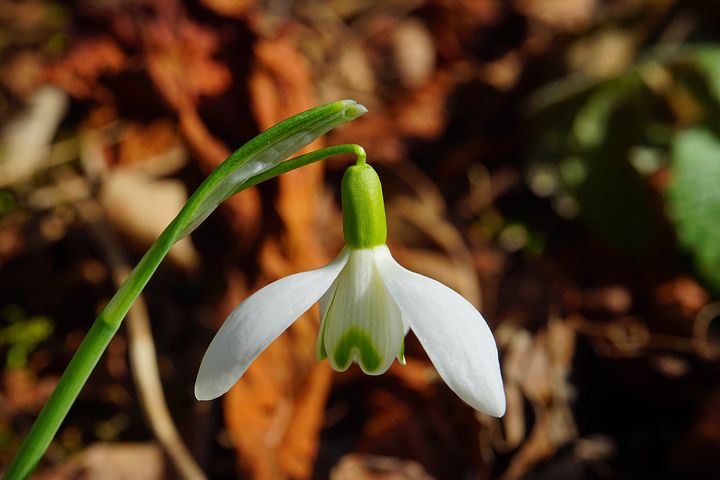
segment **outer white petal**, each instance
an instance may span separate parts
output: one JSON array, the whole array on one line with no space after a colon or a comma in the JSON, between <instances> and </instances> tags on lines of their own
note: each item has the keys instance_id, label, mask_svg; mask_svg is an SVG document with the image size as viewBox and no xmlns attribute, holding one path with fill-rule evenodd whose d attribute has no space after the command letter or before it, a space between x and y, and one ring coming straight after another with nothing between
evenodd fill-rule
<instances>
[{"instance_id":1,"label":"outer white petal","mask_svg":"<svg viewBox=\"0 0 720 480\"><path fill-rule=\"evenodd\" d=\"M195 385L195 397L200 400L211 400L227 392L242 375L256 357L303 313L311 307L329 288L347 261L349 254L346 247L334 261L322 268L292 275L276 281L256 292L238 305L226 320L213 339L202 360Z\"/></svg>"},{"instance_id":2,"label":"outer white petal","mask_svg":"<svg viewBox=\"0 0 720 480\"><path fill-rule=\"evenodd\" d=\"M375 264L375 249L357 249L352 251L345 266L330 290L332 294L320 301L324 316L323 327L321 331L322 339L329 362L336 371L345 371L354 360L366 374L377 375L384 373L394 361L403 343L404 331L401 312L386 290Z\"/></svg>"},{"instance_id":3,"label":"outer white petal","mask_svg":"<svg viewBox=\"0 0 720 480\"><path fill-rule=\"evenodd\" d=\"M438 372L448 385L458 396L475 409L496 417L503 416L506 404L495 341L489 328L479 312L465 299L453 290L434 280L410 271L399 265L386 249L378 254L377 265L386 287L427 352Z\"/></svg>"}]
</instances>

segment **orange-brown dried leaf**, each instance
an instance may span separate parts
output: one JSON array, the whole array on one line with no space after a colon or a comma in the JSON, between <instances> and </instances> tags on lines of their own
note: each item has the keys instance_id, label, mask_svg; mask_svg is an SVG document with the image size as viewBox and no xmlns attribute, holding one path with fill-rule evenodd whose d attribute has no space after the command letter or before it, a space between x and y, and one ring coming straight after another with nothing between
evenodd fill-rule
<instances>
[{"instance_id":1,"label":"orange-brown dried leaf","mask_svg":"<svg viewBox=\"0 0 720 480\"><path fill-rule=\"evenodd\" d=\"M45 403L54 389L57 382L57 378L51 377L44 377L38 380L31 371L24 369L17 369L7 368L3 374L3 397L1 416L13 415L19 412L30 413L34 414L38 413Z\"/></svg>"},{"instance_id":2,"label":"orange-brown dried leaf","mask_svg":"<svg viewBox=\"0 0 720 480\"><path fill-rule=\"evenodd\" d=\"M433 480L434 478L427 473L420 463L391 457L357 454L344 455L330 473L330 480Z\"/></svg>"},{"instance_id":3,"label":"orange-brown dried leaf","mask_svg":"<svg viewBox=\"0 0 720 480\"><path fill-rule=\"evenodd\" d=\"M324 408L332 377L329 366L315 361L314 350L318 324L317 311L313 310L299 319L255 360L242 379L225 398L226 422L235 443L241 463L258 479L287 478L309 478L312 474ZM260 267L268 280L322 265L329 260L314 234L322 180L322 165L316 164L282 175L278 180L277 210L285 228L279 241L268 238L261 248ZM259 126L264 129L315 104L310 74L304 61L287 40L288 39L262 40L255 46L256 64L249 82L253 110ZM309 148L318 148L318 142Z\"/></svg>"},{"instance_id":4,"label":"orange-brown dried leaf","mask_svg":"<svg viewBox=\"0 0 720 480\"><path fill-rule=\"evenodd\" d=\"M146 61L149 74L166 101L177 110L182 110L196 104L200 96L212 97L221 94L230 84L232 77L227 66L213 59L212 55L217 51L219 40L215 31L192 22L183 17L174 21L167 17L160 16L142 32L146 51Z\"/></svg>"},{"instance_id":5,"label":"orange-brown dried leaf","mask_svg":"<svg viewBox=\"0 0 720 480\"><path fill-rule=\"evenodd\" d=\"M419 462L432 474L440 478L460 478L468 465L480 463L477 444L479 425L473 418L473 410L460 402L437 376L429 376L433 383L419 391L406 389L407 385L394 381L395 374L388 377L368 377L358 373L358 378L354 380L356 392L361 396L363 417L367 419L360 430L356 451L378 455L396 456ZM415 362L415 358L408 358L408 366ZM396 372L405 368L397 367Z\"/></svg>"},{"instance_id":6,"label":"orange-brown dried leaf","mask_svg":"<svg viewBox=\"0 0 720 480\"><path fill-rule=\"evenodd\" d=\"M285 118L309 108L315 105L312 80L306 63L285 38L270 40L261 40L255 45L256 67L250 79L250 88L253 111L261 129L266 129ZM280 191L276 203L277 210L286 228L284 244L290 258L297 263L297 267L303 269L312 264L316 264L326 256L320 254L317 240L311 234L317 215L320 190L322 186L323 168L321 164L316 163L284 175L278 178ZM323 144L322 140L318 140L301 151L305 152L321 148Z\"/></svg>"},{"instance_id":7,"label":"orange-brown dried leaf","mask_svg":"<svg viewBox=\"0 0 720 480\"><path fill-rule=\"evenodd\" d=\"M78 40L61 60L48 68L46 73L49 80L63 88L71 95L78 98L91 98L100 101L109 101L112 96L111 92L99 83L101 76L117 74L126 66L127 56L114 40L108 37L97 37Z\"/></svg>"},{"instance_id":8,"label":"orange-brown dried leaf","mask_svg":"<svg viewBox=\"0 0 720 480\"><path fill-rule=\"evenodd\" d=\"M217 14L223 16L238 19L242 19L254 7L258 0L201 0L202 3Z\"/></svg>"},{"instance_id":9,"label":"orange-brown dried leaf","mask_svg":"<svg viewBox=\"0 0 720 480\"><path fill-rule=\"evenodd\" d=\"M678 310L680 315L686 318L691 318L697 315L700 311L709 301L709 296L705 289L695 280L686 276L680 276L664 283L658 286L656 290L656 297L658 302L665 308L669 307Z\"/></svg>"},{"instance_id":10,"label":"orange-brown dried leaf","mask_svg":"<svg viewBox=\"0 0 720 480\"><path fill-rule=\"evenodd\" d=\"M445 72L439 72L430 81L421 88L413 91L407 100L398 104L395 116L395 124L399 126L401 134L407 136L428 139L436 138L442 133L447 121L446 100L452 86L451 78Z\"/></svg>"},{"instance_id":11,"label":"orange-brown dried leaf","mask_svg":"<svg viewBox=\"0 0 720 480\"><path fill-rule=\"evenodd\" d=\"M133 122L124 126L120 135L119 150L117 161L119 165L128 166L138 166L144 170L162 175L171 173L181 167L185 158L182 152L181 142L178 134L176 125L166 120L157 120L147 124Z\"/></svg>"}]
</instances>

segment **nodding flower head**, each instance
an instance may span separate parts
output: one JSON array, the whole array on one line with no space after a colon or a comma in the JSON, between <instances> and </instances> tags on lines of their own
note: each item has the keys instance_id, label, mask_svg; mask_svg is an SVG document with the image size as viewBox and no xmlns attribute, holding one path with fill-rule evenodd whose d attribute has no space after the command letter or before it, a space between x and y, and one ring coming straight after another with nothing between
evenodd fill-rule
<instances>
[{"instance_id":1,"label":"nodding flower head","mask_svg":"<svg viewBox=\"0 0 720 480\"><path fill-rule=\"evenodd\" d=\"M346 245L334 261L321 268L288 276L260 289L236 307L213 339L202 361L195 386L195 396L201 400L213 399L227 392L265 348L318 300L320 304L321 324L317 341L318 359L327 359L335 370L344 371L354 362L367 374L379 375L387 371L395 359L404 365L404 336L412 329L443 379L460 398L477 410L498 417L505 413L505 399L496 346L491 332L480 313L462 296L439 282L403 268L395 261L386 245L387 230L381 183L374 169L363 161L348 168L342 180L343 227Z\"/></svg>"}]
</instances>

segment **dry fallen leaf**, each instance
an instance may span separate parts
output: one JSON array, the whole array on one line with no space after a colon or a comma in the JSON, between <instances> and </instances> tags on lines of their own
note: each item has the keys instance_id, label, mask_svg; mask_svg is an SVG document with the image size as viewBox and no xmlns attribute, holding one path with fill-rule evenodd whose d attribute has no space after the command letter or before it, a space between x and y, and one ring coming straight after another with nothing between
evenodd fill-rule
<instances>
[{"instance_id":1,"label":"dry fallen leaf","mask_svg":"<svg viewBox=\"0 0 720 480\"><path fill-rule=\"evenodd\" d=\"M232 18L241 19L254 7L258 0L201 0L204 5L216 13L220 15Z\"/></svg>"},{"instance_id":2,"label":"dry fallen leaf","mask_svg":"<svg viewBox=\"0 0 720 480\"><path fill-rule=\"evenodd\" d=\"M416 19L408 19L399 23L393 31L393 46L395 62L401 80L406 87L413 88L423 85L431 76L435 70L435 50L433 38L424 23Z\"/></svg>"},{"instance_id":3,"label":"dry fallen leaf","mask_svg":"<svg viewBox=\"0 0 720 480\"><path fill-rule=\"evenodd\" d=\"M51 142L64 115L67 107L67 95L60 89L50 86L46 86L37 90L32 96L26 109L6 124L0 133L0 187L25 180L30 177L39 169L49 161Z\"/></svg>"},{"instance_id":4,"label":"dry fallen leaf","mask_svg":"<svg viewBox=\"0 0 720 480\"><path fill-rule=\"evenodd\" d=\"M446 99L453 85L453 79L443 72L439 71L419 88L411 92L410 97L406 101L398 103L394 110L395 123L404 136L428 139L436 138L441 134L447 122Z\"/></svg>"},{"instance_id":5,"label":"dry fallen leaf","mask_svg":"<svg viewBox=\"0 0 720 480\"><path fill-rule=\"evenodd\" d=\"M100 37L86 38L76 41L63 58L47 70L47 76L50 81L58 85L74 97L85 99L90 98L106 103L112 103L112 92L100 84L101 76L117 74L124 68L127 60L125 53L112 38L102 36Z\"/></svg>"},{"instance_id":6,"label":"dry fallen leaf","mask_svg":"<svg viewBox=\"0 0 720 480\"><path fill-rule=\"evenodd\" d=\"M181 111L195 106L200 96L210 97L219 95L228 88L232 79L228 66L212 58L219 45L217 33L182 16L176 19L159 16L154 22L147 25L144 31L144 39L148 72L164 99L175 109Z\"/></svg>"},{"instance_id":7,"label":"dry fallen leaf","mask_svg":"<svg viewBox=\"0 0 720 480\"><path fill-rule=\"evenodd\" d=\"M533 19L551 27L556 30L563 31L576 32L588 27L592 23L597 7L597 0L515 0L514 4L519 11Z\"/></svg>"},{"instance_id":8,"label":"dry fallen leaf","mask_svg":"<svg viewBox=\"0 0 720 480\"><path fill-rule=\"evenodd\" d=\"M122 443L118 444L106 443L96 443L84 449L82 453L72 458L67 462L37 476L38 480L86 479L121 480L160 480L166 478L163 455L160 447L151 443Z\"/></svg>"},{"instance_id":9,"label":"dry fallen leaf","mask_svg":"<svg viewBox=\"0 0 720 480\"><path fill-rule=\"evenodd\" d=\"M506 480L522 479L540 462L550 457L562 446L577 438L577 431L569 403L571 396L568 378L575 349L575 332L570 322L552 318L545 328L533 336L525 330L505 323L496 333L499 345L504 352L503 370L508 396L508 410L503 421L505 425L505 439L498 444L505 449L521 446L513 456L502 477ZM521 438L526 428L524 407L518 396L520 392L532 406L535 414L535 421L526 439Z\"/></svg>"},{"instance_id":10,"label":"dry fallen leaf","mask_svg":"<svg viewBox=\"0 0 720 480\"><path fill-rule=\"evenodd\" d=\"M258 479L289 478L309 478L312 474L325 403L333 375L326 363L316 363L314 351L318 325L317 312L313 310L299 319L255 360L244 376L225 397L226 421L242 464ZM322 178L322 165L316 164L282 175L278 180L277 211L285 227L281 241L266 239L261 249L260 264L269 280L325 264L330 259L321 249L318 238L314 235ZM312 83L306 64L286 39L281 38L273 40L262 40L255 46L256 66L250 81L251 98L255 100L253 107L260 128L264 129L313 105ZM319 148L320 141L307 148Z\"/></svg>"},{"instance_id":11,"label":"dry fallen leaf","mask_svg":"<svg viewBox=\"0 0 720 480\"><path fill-rule=\"evenodd\" d=\"M356 454L350 454L343 457L339 463L332 470L330 476L330 480L432 480L433 478L423 468L421 464L411 461L393 458L370 455Z\"/></svg>"},{"instance_id":12,"label":"dry fallen leaf","mask_svg":"<svg viewBox=\"0 0 720 480\"><path fill-rule=\"evenodd\" d=\"M44 68L43 63L43 58L39 53L28 50L22 50L12 55L9 59L5 60L5 65L0 71L0 81L9 91L13 95L20 99L26 100L42 85Z\"/></svg>"},{"instance_id":13,"label":"dry fallen leaf","mask_svg":"<svg viewBox=\"0 0 720 480\"><path fill-rule=\"evenodd\" d=\"M154 179L141 172L117 168L110 171L101 188L99 199L110 221L117 230L127 238L145 248L149 247L181 209L187 199L187 194L184 184L178 180L166 179ZM187 269L195 269L200 262L199 255L191 243L190 238L186 237L173 246L167 257L176 264Z\"/></svg>"},{"instance_id":14,"label":"dry fallen leaf","mask_svg":"<svg viewBox=\"0 0 720 480\"><path fill-rule=\"evenodd\" d=\"M187 152L181 142L175 125L168 120L157 120L147 124L133 122L124 126L120 135L117 164L138 169L152 176L162 176L174 173L184 166L187 161Z\"/></svg>"}]
</instances>

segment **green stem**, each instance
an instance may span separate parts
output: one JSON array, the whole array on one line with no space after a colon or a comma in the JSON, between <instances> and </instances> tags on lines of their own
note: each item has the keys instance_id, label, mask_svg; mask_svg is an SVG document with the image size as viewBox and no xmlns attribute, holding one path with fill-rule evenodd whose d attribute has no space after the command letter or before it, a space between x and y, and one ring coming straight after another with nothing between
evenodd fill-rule
<instances>
[{"instance_id":1,"label":"green stem","mask_svg":"<svg viewBox=\"0 0 720 480\"><path fill-rule=\"evenodd\" d=\"M342 154L352 154L356 156L358 162L366 163L366 155L365 151L361 146L354 144L344 144L323 149L298 156L288 160L267 171L252 178L239 186L233 193L237 193L242 190L258 184L289 171L332 156Z\"/></svg>"},{"instance_id":2,"label":"green stem","mask_svg":"<svg viewBox=\"0 0 720 480\"><path fill-rule=\"evenodd\" d=\"M55 389L34 424L4 476L6 480L23 479L28 478L48 447L82 388L131 307L174 243L185 235L184 226L193 223L194 212L192 198L146 253L95 321L61 377ZM305 154L283 162L268 170L251 177L232 190L233 194L286 172L334 155L349 153L365 158L365 151L357 145L340 145ZM205 181L197 190L203 192Z\"/></svg>"}]
</instances>

